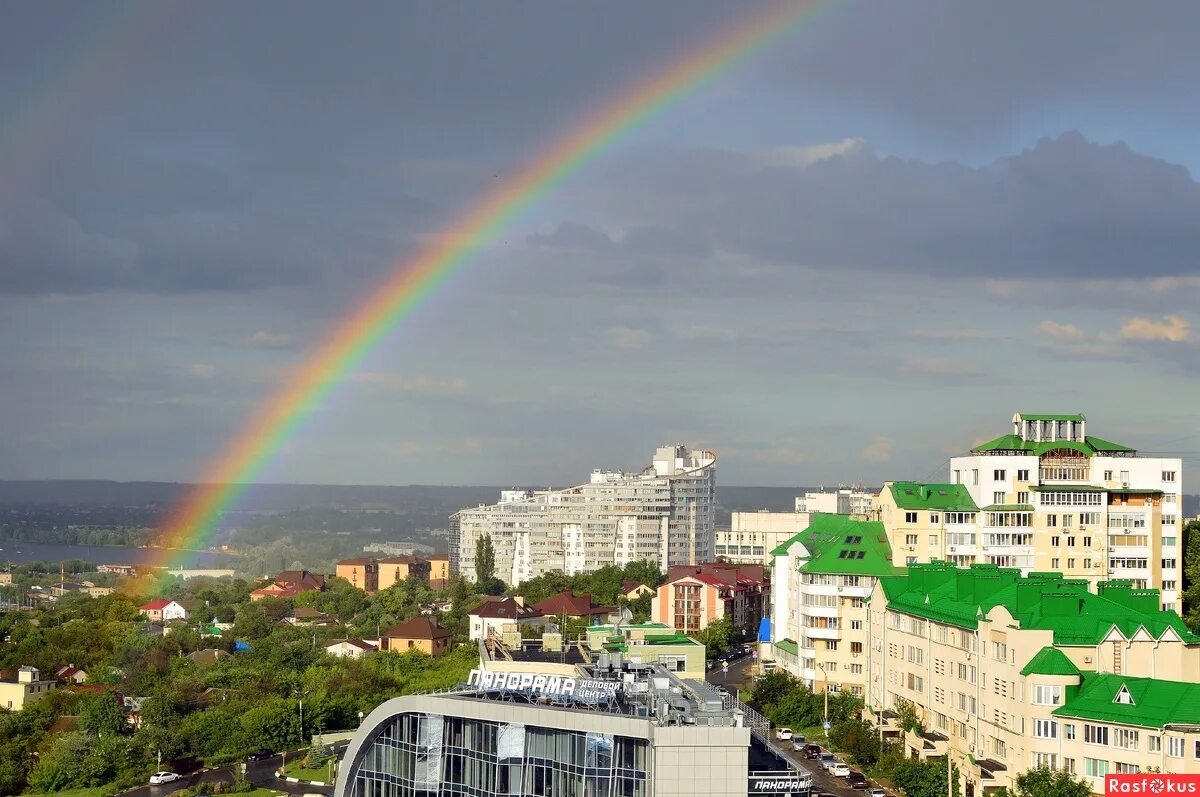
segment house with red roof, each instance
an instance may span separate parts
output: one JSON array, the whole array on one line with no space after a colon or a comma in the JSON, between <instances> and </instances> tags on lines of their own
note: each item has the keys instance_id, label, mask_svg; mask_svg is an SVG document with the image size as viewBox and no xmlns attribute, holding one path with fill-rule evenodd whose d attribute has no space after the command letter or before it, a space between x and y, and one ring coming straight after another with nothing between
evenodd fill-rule
<instances>
[{"instance_id":1,"label":"house with red roof","mask_svg":"<svg viewBox=\"0 0 1200 797\"><path fill-rule=\"evenodd\" d=\"M590 625L614 623L619 613L617 607L597 605L592 602L590 592L577 596L570 589L540 601L531 608L546 618L564 618L582 620Z\"/></svg>"},{"instance_id":2,"label":"house with red roof","mask_svg":"<svg viewBox=\"0 0 1200 797\"><path fill-rule=\"evenodd\" d=\"M293 570L280 572L269 584L250 592L250 598L253 602L267 597L288 598L293 598L304 592L315 591L324 591L326 584L324 576L312 573L306 570Z\"/></svg>"},{"instance_id":3,"label":"house with red roof","mask_svg":"<svg viewBox=\"0 0 1200 797\"><path fill-rule=\"evenodd\" d=\"M523 633L526 629L533 630L541 629L546 618L535 609L524 604L524 599L508 597L501 600L487 600L469 612L470 639L474 641L493 636L499 636L507 632L517 631Z\"/></svg>"},{"instance_id":4,"label":"house with red roof","mask_svg":"<svg viewBox=\"0 0 1200 797\"><path fill-rule=\"evenodd\" d=\"M669 569L666 583L660 586L652 600L651 620L663 623L685 633L696 633L707 628L710 623L728 616L736 633L753 634L768 609L770 585L762 565L744 565L715 562L692 565L677 565Z\"/></svg>"},{"instance_id":5,"label":"house with red roof","mask_svg":"<svg viewBox=\"0 0 1200 797\"><path fill-rule=\"evenodd\" d=\"M170 599L161 598L151 600L138 607L139 613L150 621L160 622L164 619L163 612L165 608L173 603Z\"/></svg>"}]
</instances>

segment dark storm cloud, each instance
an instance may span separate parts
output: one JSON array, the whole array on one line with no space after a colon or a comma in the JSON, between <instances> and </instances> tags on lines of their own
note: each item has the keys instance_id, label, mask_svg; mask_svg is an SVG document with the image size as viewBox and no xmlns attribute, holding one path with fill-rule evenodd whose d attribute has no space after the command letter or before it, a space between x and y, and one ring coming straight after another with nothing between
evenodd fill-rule
<instances>
[{"instance_id":1,"label":"dark storm cloud","mask_svg":"<svg viewBox=\"0 0 1200 797\"><path fill-rule=\"evenodd\" d=\"M834 9L822 24L822 44L800 45L778 57L790 65L789 83L856 101L874 113L904 119L938 140L985 139L1035 118L1094 105L1139 121L1138 129L1158 123L1194 127L1200 120L1194 76L1199 66L1194 32L1200 28L1200 4L1186 0L1131 4L1122 0L1008 0L996 3L965 3L958 0L925 0L905 3L872 3Z\"/></svg>"},{"instance_id":2,"label":"dark storm cloud","mask_svg":"<svg viewBox=\"0 0 1200 797\"><path fill-rule=\"evenodd\" d=\"M874 271L895 275L922 273L945 276L1046 277L1108 277L1181 275L1195 273L1200 262L1200 187L1183 168L1131 151L1125 144L1099 145L1074 132L1040 141L1030 149L982 168L881 156L860 142L812 163L803 151L733 154L726 152L657 153L632 166L599 194L598 201L629 216L613 219L643 228L648 220L661 230L651 251L658 253L664 240L686 240L678 254L709 250L744 254L781 263ZM628 253L642 253L638 236L630 236ZM584 240L584 232L573 227L572 239Z\"/></svg>"}]
</instances>

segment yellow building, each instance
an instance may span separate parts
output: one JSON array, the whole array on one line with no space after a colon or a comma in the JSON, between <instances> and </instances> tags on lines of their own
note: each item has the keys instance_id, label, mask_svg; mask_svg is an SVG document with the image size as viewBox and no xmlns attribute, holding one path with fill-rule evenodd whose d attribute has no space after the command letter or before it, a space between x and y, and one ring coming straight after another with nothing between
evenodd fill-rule
<instances>
[{"instance_id":1,"label":"yellow building","mask_svg":"<svg viewBox=\"0 0 1200 797\"><path fill-rule=\"evenodd\" d=\"M359 557L340 561L336 565L336 576L347 580L356 588L371 594L379 590L379 563L372 557Z\"/></svg>"},{"instance_id":2,"label":"yellow building","mask_svg":"<svg viewBox=\"0 0 1200 797\"><path fill-rule=\"evenodd\" d=\"M452 643L452 632L426 617L417 617L389 629L380 640L380 650L404 653L413 650L418 650L435 657L444 655L450 650Z\"/></svg>"},{"instance_id":3,"label":"yellow building","mask_svg":"<svg viewBox=\"0 0 1200 797\"><path fill-rule=\"evenodd\" d=\"M378 588L382 591L413 577L428 583L430 568L429 562L418 557L401 555L382 558L378 560Z\"/></svg>"},{"instance_id":4,"label":"yellow building","mask_svg":"<svg viewBox=\"0 0 1200 797\"><path fill-rule=\"evenodd\" d=\"M41 679L39 669L29 666L22 666L16 671L15 677L0 679L0 707L14 711L19 711L28 703L42 698L56 687L56 681Z\"/></svg>"},{"instance_id":5,"label":"yellow building","mask_svg":"<svg viewBox=\"0 0 1200 797\"><path fill-rule=\"evenodd\" d=\"M1021 772L1040 766L1062 769L1087 779L1095 793L1105 793L1104 775L1150 771L1200 773L1200 687L1195 683L1200 667L1200 641L1174 612L1161 610L1158 590L1133 588L1129 581L1101 582L1093 593L1084 579L1065 579L1061 573L1030 573L983 564L957 569L945 562L912 565L904 575L880 578L869 603L868 707L883 724L885 733L899 736L910 755L928 759L949 756L962 773L964 795L1013 787ZM920 726L899 728L897 714L911 704Z\"/></svg>"}]
</instances>

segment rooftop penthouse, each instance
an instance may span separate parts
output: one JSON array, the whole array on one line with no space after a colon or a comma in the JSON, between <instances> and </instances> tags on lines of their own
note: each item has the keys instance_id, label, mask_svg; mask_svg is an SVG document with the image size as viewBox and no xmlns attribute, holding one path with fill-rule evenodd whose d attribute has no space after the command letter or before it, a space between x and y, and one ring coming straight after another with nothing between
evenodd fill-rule
<instances>
[{"instance_id":1,"label":"rooftop penthouse","mask_svg":"<svg viewBox=\"0 0 1200 797\"><path fill-rule=\"evenodd\" d=\"M1086 420L1083 414L1049 414L1017 413L1012 418L1013 432L994 439L973 448L972 453L990 453L1013 452L1040 456L1051 451L1066 450L1089 456L1101 455L1112 456L1136 456L1136 449L1086 434Z\"/></svg>"},{"instance_id":2,"label":"rooftop penthouse","mask_svg":"<svg viewBox=\"0 0 1200 797\"><path fill-rule=\"evenodd\" d=\"M946 562L937 561L909 566L905 575L885 577L880 580L889 610L973 630L996 607L1004 607L1020 629L1050 630L1055 645L1097 645L1112 638L1114 633L1124 640L1144 639L1179 641L1189 645L1200 644L1200 640L1175 612L1160 610L1158 589L1134 589L1128 580L1111 580L1098 583L1096 592L1090 592L1086 579L1065 579L1061 573L1034 572L1022 577L1020 570L981 564L959 569Z\"/></svg>"}]
</instances>

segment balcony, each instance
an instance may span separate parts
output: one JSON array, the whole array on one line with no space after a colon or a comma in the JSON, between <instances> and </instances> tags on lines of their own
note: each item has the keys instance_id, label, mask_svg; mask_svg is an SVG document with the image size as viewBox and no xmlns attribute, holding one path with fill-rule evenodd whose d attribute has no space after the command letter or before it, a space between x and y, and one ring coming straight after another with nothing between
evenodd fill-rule
<instances>
[{"instance_id":1,"label":"balcony","mask_svg":"<svg viewBox=\"0 0 1200 797\"><path fill-rule=\"evenodd\" d=\"M806 627L804 630L805 635L811 639L836 640L841 638L841 628L826 628Z\"/></svg>"},{"instance_id":2,"label":"balcony","mask_svg":"<svg viewBox=\"0 0 1200 797\"><path fill-rule=\"evenodd\" d=\"M926 761L933 758L941 758L948 754L949 748L949 741L948 736L932 731L926 731L920 734L907 730L904 734L905 745L912 750L916 750L921 761Z\"/></svg>"}]
</instances>

